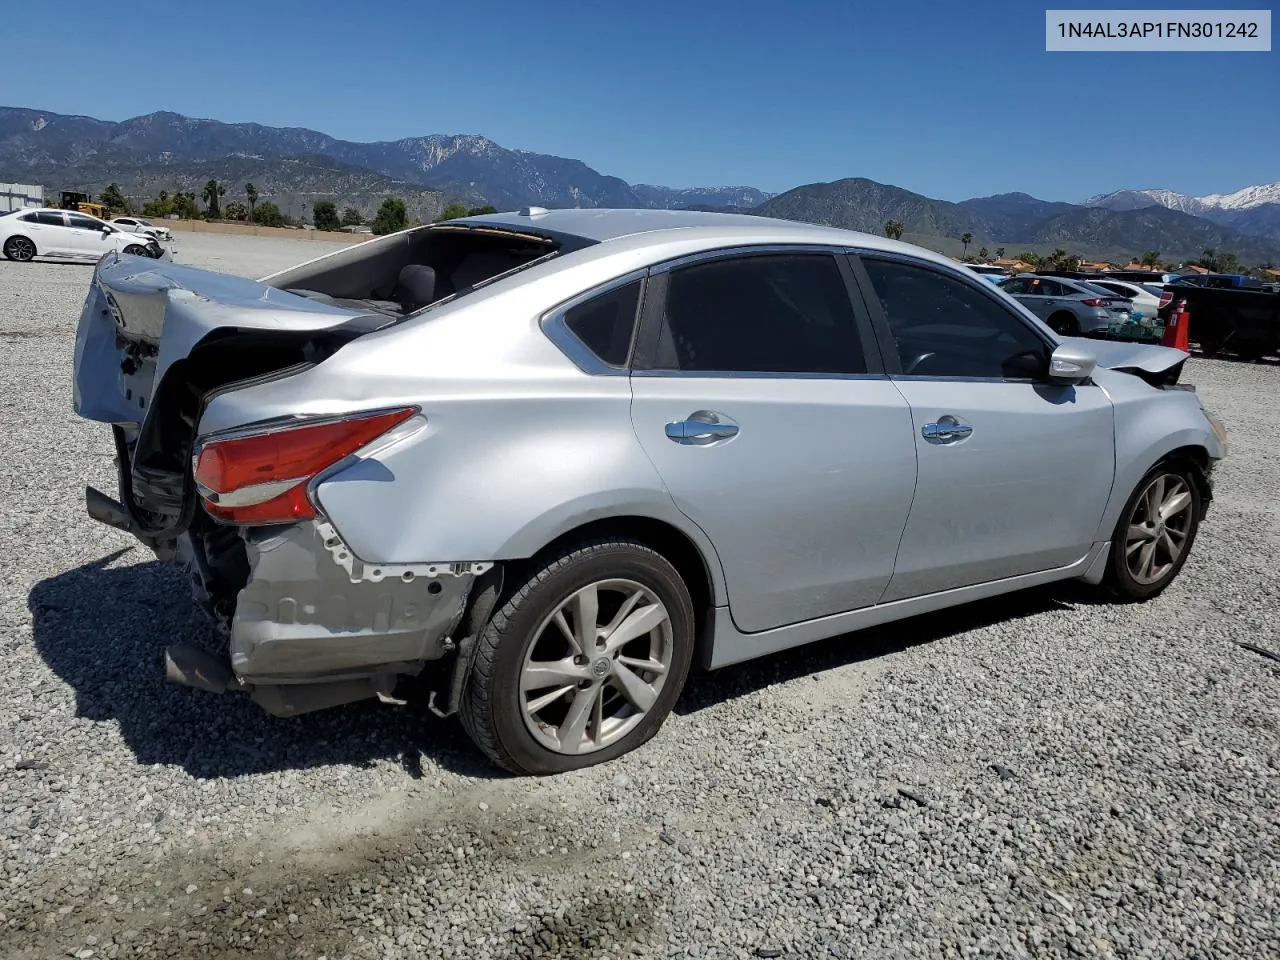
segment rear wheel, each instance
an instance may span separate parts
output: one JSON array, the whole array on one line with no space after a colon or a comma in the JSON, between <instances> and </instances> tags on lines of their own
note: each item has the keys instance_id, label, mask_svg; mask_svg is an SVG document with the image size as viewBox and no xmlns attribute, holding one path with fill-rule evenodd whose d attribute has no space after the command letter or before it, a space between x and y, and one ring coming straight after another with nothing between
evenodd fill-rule
<instances>
[{"instance_id":1,"label":"rear wheel","mask_svg":"<svg viewBox=\"0 0 1280 960\"><path fill-rule=\"evenodd\" d=\"M1201 496L1191 469L1177 462L1167 462L1156 467L1143 478L1126 504L1112 537L1111 554L1105 582L1114 594L1124 600L1141 601L1158 595L1174 580L1185 562L1196 536L1202 513Z\"/></svg>"},{"instance_id":2,"label":"rear wheel","mask_svg":"<svg viewBox=\"0 0 1280 960\"><path fill-rule=\"evenodd\" d=\"M1080 332L1079 322L1072 314L1065 312L1053 314L1047 321L1048 326L1058 334L1066 336L1078 336Z\"/></svg>"},{"instance_id":3,"label":"rear wheel","mask_svg":"<svg viewBox=\"0 0 1280 960\"><path fill-rule=\"evenodd\" d=\"M8 239L3 248L4 255L9 259L14 261L25 262L31 261L36 255L36 248L34 243L26 237L16 236Z\"/></svg>"},{"instance_id":4,"label":"rear wheel","mask_svg":"<svg viewBox=\"0 0 1280 960\"><path fill-rule=\"evenodd\" d=\"M627 753L652 738L669 714L686 679L692 657L695 619L689 592L675 568L657 552L638 541L622 538L587 542L535 566L495 614L477 641L476 658L460 703L460 717L469 735L494 763L516 773L546 775L594 765Z\"/></svg>"}]
</instances>

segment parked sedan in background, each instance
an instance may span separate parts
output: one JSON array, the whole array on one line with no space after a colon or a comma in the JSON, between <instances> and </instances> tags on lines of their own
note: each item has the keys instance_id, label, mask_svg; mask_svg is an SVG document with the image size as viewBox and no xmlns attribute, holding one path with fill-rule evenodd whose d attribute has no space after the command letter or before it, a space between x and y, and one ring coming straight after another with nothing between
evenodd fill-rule
<instances>
[{"instance_id":1,"label":"parked sedan in background","mask_svg":"<svg viewBox=\"0 0 1280 960\"><path fill-rule=\"evenodd\" d=\"M108 252L117 252L158 259L171 257L154 237L128 232L87 214L51 208L38 208L19 211L0 216L0 250L8 260L29 261L38 256L58 258L96 260Z\"/></svg>"},{"instance_id":2,"label":"parked sedan in background","mask_svg":"<svg viewBox=\"0 0 1280 960\"><path fill-rule=\"evenodd\" d=\"M1152 288L1133 282L1097 278L1087 281L1092 287L1099 288L1106 293L1127 299L1132 305L1132 320L1155 319L1160 305L1161 295L1161 288Z\"/></svg>"},{"instance_id":3,"label":"parked sedan in background","mask_svg":"<svg viewBox=\"0 0 1280 960\"><path fill-rule=\"evenodd\" d=\"M1133 602L1157 595L1176 577L1193 545L1226 437L1190 389L1173 389L1188 354L1163 347L1062 338L986 281L939 254L881 237L768 218L682 211L531 210L426 225L358 244L256 282L195 269L107 256L97 267L75 340L74 406L80 417L110 425L117 454L119 500L89 488L88 513L184 564L198 599L227 633L222 656L180 643L166 651L169 678L207 691L241 691L282 716L375 696L394 702L397 678L430 669L437 711L454 713L493 763L523 773L556 773L618 757L656 734L696 663L711 669L893 620L1052 581L1079 579Z\"/></svg>"},{"instance_id":4,"label":"parked sedan in background","mask_svg":"<svg viewBox=\"0 0 1280 960\"><path fill-rule=\"evenodd\" d=\"M1111 324L1130 321L1131 311L1126 299L1091 287L1088 282L1059 277L1052 277L1029 274L1021 274L998 283L999 287L1012 296L1043 320L1057 333L1068 336L1083 336L1105 335Z\"/></svg>"},{"instance_id":5,"label":"parked sedan in background","mask_svg":"<svg viewBox=\"0 0 1280 960\"><path fill-rule=\"evenodd\" d=\"M157 225L142 217L114 217L110 222L124 231L150 235L161 241L170 241L174 239L171 229L162 225Z\"/></svg>"}]
</instances>

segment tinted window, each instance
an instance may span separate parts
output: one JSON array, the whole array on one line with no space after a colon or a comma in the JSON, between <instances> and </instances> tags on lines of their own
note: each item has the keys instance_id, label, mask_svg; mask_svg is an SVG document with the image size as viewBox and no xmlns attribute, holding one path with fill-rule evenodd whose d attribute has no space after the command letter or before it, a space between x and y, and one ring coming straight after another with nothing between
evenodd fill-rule
<instances>
[{"instance_id":1,"label":"tinted window","mask_svg":"<svg viewBox=\"0 0 1280 960\"><path fill-rule=\"evenodd\" d=\"M866 363L845 283L834 257L822 253L741 257L692 265L670 272L664 312L653 367L670 370L772 373L853 374L866 372Z\"/></svg>"},{"instance_id":2,"label":"tinted window","mask_svg":"<svg viewBox=\"0 0 1280 960\"><path fill-rule=\"evenodd\" d=\"M865 258L864 262L889 324L904 373L920 376L1025 379L1039 377L1047 368L1049 348L1028 325L993 298L971 284L927 267Z\"/></svg>"},{"instance_id":3,"label":"tinted window","mask_svg":"<svg viewBox=\"0 0 1280 960\"><path fill-rule=\"evenodd\" d=\"M44 211L35 214L36 222L45 225L63 227L65 224L62 214L52 211Z\"/></svg>"},{"instance_id":4,"label":"tinted window","mask_svg":"<svg viewBox=\"0 0 1280 960\"><path fill-rule=\"evenodd\" d=\"M75 214L69 214L70 226L74 228L95 231L101 231L104 225L102 222L87 216Z\"/></svg>"},{"instance_id":5,"label":"tinted window","mask_svg":"<svg viewBox=\"0 0 1280 960\"><path fill-rule=\"evenodd\" d=\"M1002 290L1012 295L1023 294L1027 293L1031 282L1024 278L1017 278L999 284Z\"/></svg>"},{"instance_id":6,"label":"tinted window","mask_svg":"<svg viewBox=\"0 0 1280 960\"><path fill-rule=\"evenodd\" d=\"M638 280L571 308L565 314L565 324L599 359L612 366L621 367L627 364L639 300L641 284Z\"/></svg>"}]
</instances>

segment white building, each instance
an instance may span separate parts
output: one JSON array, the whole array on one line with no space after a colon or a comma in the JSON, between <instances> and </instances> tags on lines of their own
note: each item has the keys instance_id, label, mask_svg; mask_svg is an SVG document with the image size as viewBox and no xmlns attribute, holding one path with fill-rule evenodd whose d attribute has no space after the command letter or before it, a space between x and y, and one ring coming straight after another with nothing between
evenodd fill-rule
<instances>
[{"instance_id":1,"label":"white building","mask_svg":"<svg viewBox=\"0 0 1280 960\"><path fill-rule=\"evenodd\" d=\"M40 207L44 205L44 186L12 183L0 183L0 213L7 212L28 207Z\"/></svg>"}]
</instances>

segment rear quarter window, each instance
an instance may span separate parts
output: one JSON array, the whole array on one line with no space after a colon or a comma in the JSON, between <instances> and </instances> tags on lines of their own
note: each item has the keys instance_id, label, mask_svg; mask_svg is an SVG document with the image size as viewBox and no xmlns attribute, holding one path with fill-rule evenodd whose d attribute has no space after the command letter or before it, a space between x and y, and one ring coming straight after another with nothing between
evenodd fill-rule
<instances>
[{"instance_id":1,"label":"rear quarter window","mask_svg":"<svg viewBox=\"0 0 1280 960\"><path fill-rule=\"evenodd\" d=\"M637 280L569 308L564 314L564 326L598 359L612 367L622 368L627 365L640 301L641 281Z\"/></svg>"}]
</instances>

